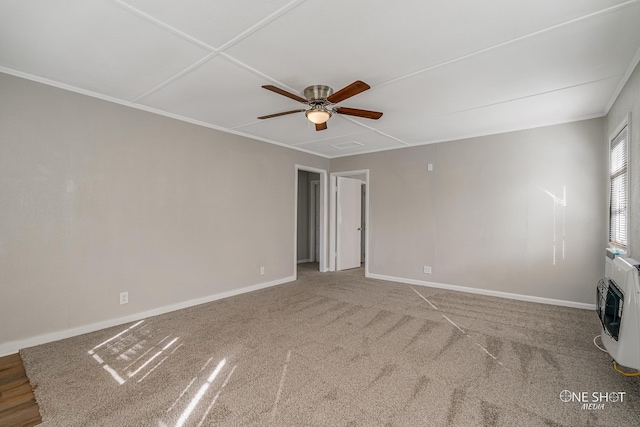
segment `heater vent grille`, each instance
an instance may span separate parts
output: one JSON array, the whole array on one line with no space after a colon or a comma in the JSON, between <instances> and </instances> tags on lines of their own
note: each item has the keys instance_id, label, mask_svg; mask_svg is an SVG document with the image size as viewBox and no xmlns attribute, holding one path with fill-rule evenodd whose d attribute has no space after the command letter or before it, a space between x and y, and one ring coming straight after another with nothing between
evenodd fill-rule
<instances>
[{"instance_id":1,"label":"heater vent grille","mask_svg":"<svg viewBox=\"0 0 640 427\"><path fill-rule=\"evenodd\" d=\"M615 340L618 341L624 300L624 295L611 279L606 278L600 280L598 284L596 297L597 305L597 313L605 332Z\"/></svg>"}]
</instances>

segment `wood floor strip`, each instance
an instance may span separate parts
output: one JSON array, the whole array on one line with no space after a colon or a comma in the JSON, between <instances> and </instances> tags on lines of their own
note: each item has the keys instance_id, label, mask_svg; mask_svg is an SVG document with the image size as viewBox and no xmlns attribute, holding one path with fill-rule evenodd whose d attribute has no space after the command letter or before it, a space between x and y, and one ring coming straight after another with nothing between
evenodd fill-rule
<instances>
[{"instance_id":1,"label":"wood floor strip","mask_svg":"<svg viewBox=\"0 0 640 427\"><path fill-rule=\"evenodd\" d=\"M6 364L8 364L12 362L18 362L18 364L22 365L22 360L19 354L20 353L15 353L0 358L0 369Z\"/></svg>"},{"instance_id":2,"label":"wood floor strip","mask_svg":"<svg viewBox=\"0 0 640 427\"><path fill-rule=\"evenodd\" d=\"M12 381L16 377L22 376L26 376L24 366L20 365L18 366L13 366L5 367L4 369L0 369L0 387L6 383Z\"/></svg>"},{"instance_id":3,"label":"wood floor strip","mask_svg":"<svg viewBox=\"0 0 640 427\"><path fill-rule=\"evenodd\" d=\"M23 395L29 395L32 391L30 384L28 380L23 380L21 384L15 383L14 382L15 386L7 389L2 393L2 398L7 399Z\"/></svg>"},{"instance_id":4,"label":"wood floor strip","mask_svg":"<svg viewBox=\"0 0 640 427\"><path fill-rule=\"evenodd\" d=\"M37 405L35 402L29 402L12 408L6 411L3 411L0 415L0 426L13 427L30 427L38 425L42 423L41 417Z\"/></svg>"},{"instance_id":5,"label":"wood floor strip","mask_svg":"<svg viewBox=\"0 0 640 427\"><path fill-rule=\"evenodd\" d=\"M26 384L30 387L29 381L27 377L23 375L24 376L16 376L15 379L8 381L5 383L0 385L0 396L1 396L10 391L25 384Z\"/></svg>"},{"instance_id":6,"label":"wood floor strip","mask_svg":"<svg viewBox=\"0 0 640 427\"><path fill-rule=\"evenodd\" d=\"M34 396L32 388L25 371L22 360L18 354L14 354L0 358L0 427L8 426L15 427L29 427L38 425L42 422L38 406Z\"/></svg>"}]
</instances>

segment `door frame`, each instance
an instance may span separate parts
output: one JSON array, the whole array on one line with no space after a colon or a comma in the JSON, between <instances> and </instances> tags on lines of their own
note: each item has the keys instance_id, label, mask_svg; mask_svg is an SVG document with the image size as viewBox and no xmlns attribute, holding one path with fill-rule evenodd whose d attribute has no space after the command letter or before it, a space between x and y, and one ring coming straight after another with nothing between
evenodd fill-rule
<instances>
[{"instance_id":1,"label":"door frame","mask_svg":"<svg viewBox=\"0 0 640 427\"><path fill-rule=\"evenodd\" d=\"M327 170L296 164L294 178L294 225L293 248L293 273L294 279L297 279L297 241L298 233L297 229L298 225L298 179L299 171L304 171L320 174L319 192L320 190L320 199L319 238L319 272L328 272L327 259L327 233L329 202L328 199L328 174Z\"/></svg>"},{"instance_id":2,"label":"door frame","mask_svg":"<svg viewBox=\"0 0 640 427\"><path fill-rule=\"evenodd\" d=\"M320 250L316 251L316 207L316 191L318 194L318 205L320 200L320 180L311 180L309 183L309 259L314 263L318 257ZM323 213L319 210L319 217ZM320 232L318 229L318 237L320 236Z\"/></svg>"},{"instance_id":3,"label":"door frame","mask_svg":"<svg viewBox=\"0 0 640 427\"><path fill-rule=\"evenodd\" d=\"M370 227L370 196L371 192L370 181L370 174L369 169L364 169L360 170L356 170L336 172L331 172L330 189L331 198L330 203L329 228L329 271L336 271L336 260L337 228L336 224L337 200L337 177L351 177L359 175L364 175L365 193L365 204L364 208L365 216L365 225L366 223L364 238L365 236L365 276L369 277L370 235L369 233Z\"/></svg>"}]
</instances>

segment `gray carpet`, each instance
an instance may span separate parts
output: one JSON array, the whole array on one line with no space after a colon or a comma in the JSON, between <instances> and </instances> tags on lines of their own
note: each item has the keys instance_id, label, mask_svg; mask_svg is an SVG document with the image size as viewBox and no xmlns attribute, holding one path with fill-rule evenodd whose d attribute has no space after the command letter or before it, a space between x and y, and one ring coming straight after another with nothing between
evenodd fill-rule
<instances>
[{"instance_id":1,"label":"gray carpet","mask_svg":"<svg viewBox=\"0 0 640 427\"><path fill-rule=\"evenodd\" d=\"M501 426L640 426L640 378L627 378L613 371L610 358L592 343L600 328L594 312L365 279L361 270L321 274L309 267L299 266L299 281L246 294L21 351L46 426ZM605 393L612 400L594 409L583 409L583 403L559 399L564 389L574 393Z\"/></svg>"}]
</instances>

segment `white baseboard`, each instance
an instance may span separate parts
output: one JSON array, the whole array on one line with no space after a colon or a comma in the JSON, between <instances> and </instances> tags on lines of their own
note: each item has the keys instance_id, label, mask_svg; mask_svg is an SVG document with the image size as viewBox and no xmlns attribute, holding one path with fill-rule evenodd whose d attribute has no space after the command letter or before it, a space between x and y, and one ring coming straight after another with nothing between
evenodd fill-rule
<instances>
[{"instance_id":1,"label":"white baseboard","mask_svg":"<svg viewBox=\"0 0 640 427\"><path fill-rule=\"evenodd\" d=\"M370 273L365 276L370 278L402 283L435 288L457 291L476 294L499 297L504 298L523 301L547 304L581 309L596 310L595 304L584 303L554 299L525 295L496 291L454 285L396 277Z\"/></svg>"},{"instance_id":2,"label":"white baseboard","mask_svg":"<svg viewBox=\"0 0 640 427\"><path fill-rule=\"evenodd\" d=\"M314 261L310 259L304 259L302 260L298 260L297 262L298 264L305 263L309 263Z\"/></svg>"},{"instance_id":3,"label":"white baseboard","mask_svg":"<svg viewBox=\"0 0 640 427\"><path fill-rule=\"evenodd\" d=\"M290 282L296 280L295 276L291 276L273 281L262 283L199 298L181 302L126 316L68 329L32 337L20 340L12 341L0 344L0 357L15 353L24 348L43 344L84 334L111 327L141 320L150 317L206 303L257 290Z\"/></svg>"}]
</instances>

